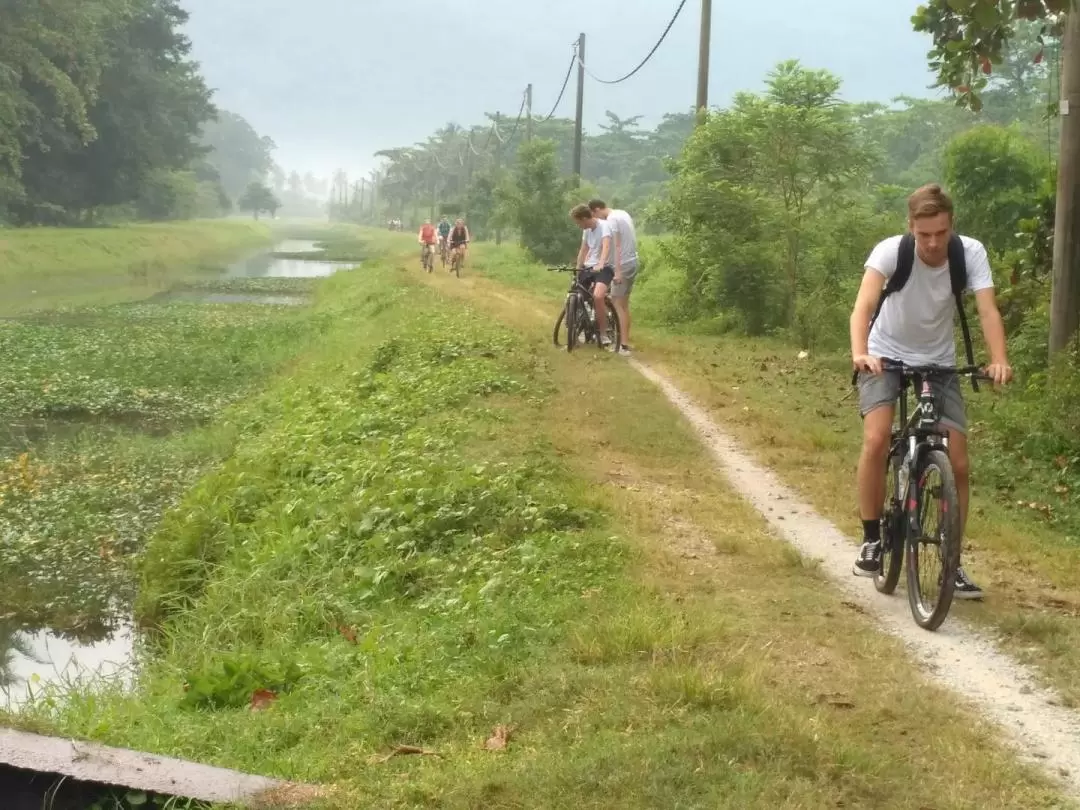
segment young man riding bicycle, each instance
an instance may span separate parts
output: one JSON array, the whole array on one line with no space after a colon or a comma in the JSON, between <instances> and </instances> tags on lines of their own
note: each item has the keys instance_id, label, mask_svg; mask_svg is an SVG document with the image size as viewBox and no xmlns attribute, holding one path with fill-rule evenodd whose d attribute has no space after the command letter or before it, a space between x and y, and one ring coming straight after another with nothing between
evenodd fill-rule
<instances>
[{"instance_id":1,"label":"young man riding bicycle","mask_svg":"<svg viewBox=\"0 0 1080 810\"><path fill-rule=\"evenodd\" d=\"M431 223L430 219L426 219L424 223L421 227L418 236L418 242L422 247L421 260L422 266L427 267L429 262L434 263L435 248L437 242L436 229Z\"/></svg>"},{"instance_id":2,"label":"young man riding bicycle","mask_svg":"<svg viewBox=\"0 0 1080 810\"><path fill-rule=\"evenodd\" d=\"M465 258L467 247L470 241L470 235L467 227L463 219L458 218L449 234L449 244L451 253L457 255L459 266L463 266Z\"/></svg>"},{"instance_id":3,"label":"young man riding bicycle","mask_svg":"<svg viewBox=\"0 0 1080 810\"><path fill-rule=\"evenodd\" d=\"M996 386L1010 381L1013 373L1007 359L1004 327L996 303L992 276L985 246L966 236L953 237L953 203L938 185L927 185L915 191L908 200L909 229L914 241L913 255L905 252L904 236L890 237L876 246L869 256L850 322L853 365L858 374L859 407L863 420L863 444L858 467L858 492L864 539L852 573L871 578L881 568L881 518L885 496L885 474L896 401L900 388L899 376L882 370L883 358L914 366L955 366L954 313L958 305L950 272L950 250L957 264L966 265L966 278L960 288L974 292L981 327L991 360L985 370ZM948 429L949 454L959 496L961 530L966 524L969 499L969 463L964 402L958 378L953 374L937 392L942 412L941 424ZM954 594L956 598L979 599L983 591L958 568ZM897 272L902 254L907 260L906 283L885 297L878 316L874 317L888 280Z\"/></svg>"},{"instance_id":4,"label":"young man riding bicycle","mask_svg":"<svg viewBox=\"0 0 1080 810\"><path fill-rule=\"evenodd\" d=\"M439 246L440 254L443 258L445 264L446 258L447 242L452 226L446 215L443 215L437 227L439 242Z\"/></svg>"}]
</instances>

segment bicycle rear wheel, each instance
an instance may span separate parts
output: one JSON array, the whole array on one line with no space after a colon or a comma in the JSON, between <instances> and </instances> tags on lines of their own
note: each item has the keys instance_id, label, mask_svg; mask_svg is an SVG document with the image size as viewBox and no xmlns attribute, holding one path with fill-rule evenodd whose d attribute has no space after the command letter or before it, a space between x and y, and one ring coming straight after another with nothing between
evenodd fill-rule
<instances>
[{"instance_id":1,"label":"bicycle rear wheel","mask_svg":"<svg viewBox=\"0 0 1080 810\"><path fill-rule=\"evenodd\" d=\"M895 592L903 567L904 545L904 518L903 501L905 493L897 493L898 464L904 463L902 457L890 454L886 474L886 491L880 526L882 548L881 567L874 577L874 585L879 592L887 595Z\"/></svg>"},{"instance_id":2,"label":"bicycle rear wheel","mask_svg":"<svg viewBox=\"0 0 1080 810\"><path fill-rule=\"evenodd\" d=\"M606 335L611 344L611 350L616 353L620 351L622 343L621 336L621 324L616 310L610 300L606 300L605 303L607 318L607 328Z\"/></svg>"},{"instance_id":3,"label":"bicycle rear wheel","mask_svg":"<svg viewBox=\"0 0 1080 810\"><path fill-rule=\"evenodd\" d=\"M961 523L958 494L950 460L945 452L935 449L926 454L917 468L914 499L917 512L918 536L910 539L907 545L907 588L911 610L917 624L927 630L936 630L946 618L952 603L961 547Z\"/></svg>"}]
</instances>

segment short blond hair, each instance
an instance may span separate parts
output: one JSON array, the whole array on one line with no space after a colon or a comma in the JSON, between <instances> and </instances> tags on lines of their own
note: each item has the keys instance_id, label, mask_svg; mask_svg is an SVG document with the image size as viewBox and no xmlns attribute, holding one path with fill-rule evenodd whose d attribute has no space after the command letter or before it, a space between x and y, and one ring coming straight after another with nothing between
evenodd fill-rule
<instances>
[{"instance_id":1,"label":"short blond hair","mask_svg":"<svg viewBox=\"0 0 1080 810\"><path fill-rule=\"evenodd\" d=\"M908 200L908 208L909 218L913 220L926 217L932 217L942 213L947 213L952 218L954 211L953 201L939 184L928 184L921 187L911 194Z\"/></svg>"},{"instance_id":2,"label":"short blond hair","mask_svg":"<svg viewBox=\"0 0 1080 810\"><path fill-rule=\"evenodd\" d=\"M594 215L588 204L583 204L576 205L572 210L571 208L570 215L574 220L582 221L592 219Z\"/></svg>"}]
</instances>

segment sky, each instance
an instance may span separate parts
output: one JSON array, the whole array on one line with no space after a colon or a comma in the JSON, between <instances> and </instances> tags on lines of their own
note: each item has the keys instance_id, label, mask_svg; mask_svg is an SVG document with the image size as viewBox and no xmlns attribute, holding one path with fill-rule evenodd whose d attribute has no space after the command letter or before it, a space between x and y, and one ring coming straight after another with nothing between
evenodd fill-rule
<instances>
[{"instance_id":1,"label":"sky","mask_svg":"<svg viewBox=\"0 0 1080 810\"><path fill-rule=\"evenodd\" d=\"M376 166L375 150L414 144L450 121L465 125L484 122L485 111L517 116L526 84L534 84L534 113L546 116L555 102L579 32L586 33L586 64L599 78L614 79L631 70L653 46L677 7L677 0L620 0L603 3L571 0L458 0L453 3L427 0L179 0L191 15L187 33L218 105L241 115L277 143L276 161L286 169L328 174L340 166L354 174ZM843 79L843 96L851 101L887 101L898 95L930 96L931 75L925 62L930 38L912 31L910 21L918 0L771 0L734 2L715 0L713 11L709 104L723 107L736 91L760 89L765 74L781 60L796 58L808 67L829 69ZM701 0L687 0L682 13L654 58L631 80L612 86L585 79L585 127L594 131L608 109L623 117L642 114L646 125L657 122L664 113L689 110L695 102ZM557 114L573 117L576 73Z\"/></svg>"}]
</instances>

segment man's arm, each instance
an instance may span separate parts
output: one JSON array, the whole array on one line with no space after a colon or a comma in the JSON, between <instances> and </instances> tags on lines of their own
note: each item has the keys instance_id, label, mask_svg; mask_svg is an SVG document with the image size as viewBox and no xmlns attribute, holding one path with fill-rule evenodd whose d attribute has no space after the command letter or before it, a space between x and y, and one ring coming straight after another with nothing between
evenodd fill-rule
<instances>
[{"instance_id":1,"label":"man's arm","mask_svg":"<svg viewBox=\"0 0 1080 810\"><path fill-rule=\"evenodd\" d=\"M610 235L605 235L602 239L601 246L601 250L598 265L601 268L608 266L608 261L610 253L611 241Z\"/></svg>"},{"instance_id":2,"label":"man's arm","mask_svg":"<svg viewBox=\"0 0 1080 810\"><path fill-rule=\"evenodd\" d=\"M584 234L577 258L575 267L579 268L583 267L587 253L588 247Z\"/></svg>"},{"instance_id":3,"label":"man's arm","mask_svg":"<svg viewBox=\"0 0 1080 810\"><path fill-rule=\"evenodd\" d=\"M1012 379L1012 369L1008 362L1005 332L1003 322L997 306L994 288L990 287L975 291L976 303L984 338L990 353L990 364L985 371L992 377L996 385L1007 383Z\"/></svg>"},{"instance_id":4,"label":"man's arm","mask_svg":"<svg viewBox=\"0 0 1080 810\"><path fill-rule=\"evenodd\" d=\"M856 371L868 371L875 374L881 374L881 359L868 356L868 340L870 328L870 321L881 297L886 278L881 272L868 266L865 270L850 319L850 333L852 360Z\"/></svg>"}]
</instances>

